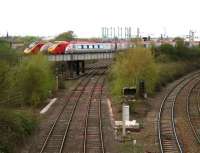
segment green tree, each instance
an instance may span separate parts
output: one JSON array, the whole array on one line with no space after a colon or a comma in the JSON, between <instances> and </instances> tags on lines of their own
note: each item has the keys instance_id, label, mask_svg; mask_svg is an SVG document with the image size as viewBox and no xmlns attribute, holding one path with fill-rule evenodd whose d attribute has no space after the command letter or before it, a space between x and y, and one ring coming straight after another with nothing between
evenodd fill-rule
<instances>
[{"instance_id":1,"label":"green tree","mask_svg":"<svg viewBox=\"0 0 200 153\"><path fill-rule=\"evenodd\" d=\"M159 49L160 49L161 52L165 54L170 55L174 54L175 50L173 46L169 44L162 44Z\"/></svg>"},{"instance_id":2,"label":"green tree","mask_svg":"<svg viewBox=\"0 0 200 153\"><path fill-rule=\"evenodd\" d=\"M16 111L9 109L7 109L3 108L5 109L0 109L0 121L1 125L0 132L0 152L3 153L14 153L18 152L14 149L17 147L17 144L23 143L25 139L25 137L29 136L36 127L37 125L37 119L33 116L31 112L25 111Z\"/></svg>"},{"instance_id":3,"label":"green tree","mask_svg":"<svg viewBox=\"0 0 200 153\"><path fill-rule=\"evenodd\" d=\"M0 101L2 101L6 99L7 97L8 94L9 96L9 90L10 82L9 80L10 76L8 75L9 73L10 68L8 64L4 61L0 61Z\"/></svg>"},{"instance_id":4,"label":"green tree","mask_svg":"<svg viewBox=\"0 0 200 153\"><path fill-rule=\"evenodd\" d=\"M121 91L124 86L138 86L140 80L145 80L146 85L148 93L152 93L154 90L158 76L157 72L156 67L152 53L150 49L138 48L133 48L117 56L116 61L113 65L112 68L111 72L111 76L112 84L111 82L112 90L113 94L117 95L121 95Z\"/></svg>"},{"instance_id":5,"label":"green tree","mask_svg":"<svg viewBox=\"0 0 200 153\"><path fill-rule=\"evenodd\" d=\"M5 61L11 64L15 64L19 59L19 55L17 54L16 50L12 49L10 45L10 42L9 42L5 40L0 39L0 59L1 61Z\"/></svg>"},{"instance_id":6,"label":"green tree","mask_svg":"<svg viewBox=\"0 0 200 153\"><path fill-rule=\"evenodd\" d=\"M27 36L23 37L17 37L15 40L18 42L23 42L25 47L26 46L27 46L31 43L36 41L40 41L42 39L40 37L34 36Z\"/></svg>"},{"instance_id":7,"label":"green tree","mask_svg":"<svg viewBox=\"0 0 200 153\"><path fill-rule=\"evenodd\" d=\"M22 91L24 99L24 103L29 105L36 106L40 105L47 97L49 93L49 91L53 89L55 81L51 65L48 60L47 57L41 54L31 56L26 60L21 63L19 67L16 67L15 71L13 71L15 78L14 76L13 81L14 82L13 87L18 87L14 90Z\"/></svg>"},{"instance_id":8,"label":"green tree","mask_svg":"<svg viewBox=\"0 0 200 153\"><path fill-rule=\"evenodd\" d=\"M5 52L6 50L10 50L10 45L8 41L1 39L0 40L0 52Z\"/></svg>"},{"instance_id":9,"label":"green tree","mask_svg":"<svg viewBox=\"0 0 200 153\"><path fill-rule=\"evenodd\" d=\"M54 40L59 41L70 41L74 39L75 37L74 32L72 31L67 31L69 32L64 32L58 35Z\"/></svg>"},{"instance_id":10,"label":"green tree","mask_svg":"<svg viewBox=\"0 0 200 153\"><path fill-rule=\"evenodd\" d=\"M174 39L176 43L176 47L179 48L185 47L184 39L179 37L177 37Z\"/></svg>"}]
</instances>

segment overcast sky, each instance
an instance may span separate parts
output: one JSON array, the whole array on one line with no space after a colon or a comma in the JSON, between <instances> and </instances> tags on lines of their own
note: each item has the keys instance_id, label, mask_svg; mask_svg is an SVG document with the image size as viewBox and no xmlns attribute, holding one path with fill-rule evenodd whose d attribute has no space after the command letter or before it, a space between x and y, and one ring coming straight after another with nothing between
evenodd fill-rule
<instances>
[{"instance_id":1,"label":"overcast sky","mask_svg":"<svg viewBox=\"0 0 200 153\"><path fill-rule=\"evenodd\" d=\"M136 30L139 26L142 35L152 34L155 36L165 33L170 36L180 36L187 35L190 29L194 30L199 37L200 35L200 0L0 0L0 35L5 35L7 31L12 35L28 35L49 36L53 36L65 31L71 30L75 31L76 35L80 37L96 37L101 36L101 27L132 26L132 35L136 35Z\"/></svg>"}]
</instances>

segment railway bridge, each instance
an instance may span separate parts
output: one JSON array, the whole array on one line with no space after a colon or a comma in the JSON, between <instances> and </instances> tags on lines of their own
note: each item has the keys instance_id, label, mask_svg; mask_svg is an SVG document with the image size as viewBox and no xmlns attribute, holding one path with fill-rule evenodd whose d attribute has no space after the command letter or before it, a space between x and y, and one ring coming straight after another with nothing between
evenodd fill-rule
<instances>
[{"instance_id":1,"label":"railway bridge","mask_svg":"<svg viewBox=\"0 0 200 153\"><path fill-rule=\"evenodd\" d=\"M109 51L97 52L99 51L81 52L74 52L66 54L51 55L53 54L48 55L48 60L51 61L61 62L64 61L77 61L82 60L84 61L89 60L93 60L108 59L112 59L114 55L116 52L117 51L107 50Z\"/></svg>"},{"instance_id":2,"label":"railway bridge","mask_svg":"<svg viewBox=\"0 0 200 153\"><path fill-rule=\"evenodd\" d=\"M48 60L52 62L56 62L57 64L57 70L63 74L64 74L63 76L71 78L75 77L80 75L80 72L83 73L85 72L85 61L96 60L101 60L112 59L116 53L120 52L118 51L111 50L99 51L93 51L89 50L91 51L77 52L73 52L66 54L59 54L55 55L51 54L46 55L48 56Z\"/></svg>"}]
</instances>

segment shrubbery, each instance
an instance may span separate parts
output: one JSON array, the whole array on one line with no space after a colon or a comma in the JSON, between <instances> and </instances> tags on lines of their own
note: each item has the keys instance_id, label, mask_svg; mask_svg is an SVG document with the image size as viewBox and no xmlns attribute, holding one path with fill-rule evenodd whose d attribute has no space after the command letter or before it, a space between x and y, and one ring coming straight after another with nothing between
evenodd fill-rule
<instances>
[{"instance_id":1,"label":"shrubbery","mask_svg":"<svg viewBox=\"0 0 200 153\"><path fill-rule=\"evenodd\" d=\"M0 40L0 153L12 153L19 152L15 150L17 145L21 144L25 139L25 138L31 134L37 125L37 118L33 115L32 111L27 111L27 108L31 106L36 107L43 104L44 100L48 95L50 90L53 90L54 86L54 78L52 69L50 64L45 56L41 55L36 55L31 57L27 57L20 60L19 59L15 50L11 49L8 42L4 40Z\"/></svg>"},{"instance_id":2,"label":"shrubbery","mask_svg":"<svg viewBox=\"0 0 200 153\"><path fill-rule=\"evenodd\" d=\"M51 67L47 59L44 55L39 54L31 57L28 57L28 59L23 61L20 65L15 68L13 76L17 77L13 79L14 85L13 83L13 88L17 86L17 90L22 92L23 96L23 104L28 105L37 106L42 104L49 94L52 89L53 89L55 81Z\"/></svg>"},{"instance_id":3,"label":"shrubbery","mask_svg":"<svg viewBox=\"0 0 200 153\"><path fill-rule=\"evenodd\" d=\"M173 61L182 60L180 61L187 60L191 60L198 59L200 56L200 48L198 47L188 47L179 42L174 48L172 45L168 44L164 44L159 47L155 48L156 58L159 59L161 58L159 57L167 56L168 61L165 62ZM159 61L162 62L162 61L163 60Z\"/></svg>"},{"instance_id":4,"label":"shrubbery","mask_svg":"<svg viewBox=\"0 0 200 153\"><path fill-rule=\"evenodd\" d=\"M151 50L142 48L137 48L133 49L129 49L128 51L117 56L116 61L113 65L111 72L111 76L110 80L111 80L112 93L115 95L120 95L121 91L124 86L138 86L140 80L145 80L147 92L149 93L153 93L156 85L156 82L158 78L157 68L152 55Z\"/></svg>"},{"instance_id":5,"label":"shrubbery","mask_svg":"<svg viewBox=\"0 0 200 153\"><path fill-rule=\"evenodd\" d=\"M2 79L0 87L1 90L0 95L2 96L1 98L6 97L10 99L19 95L22 97L17 101L11 101L11 102L6 104L6 105L13 106L27 106L27 105L36 107L42 104L52 90L53 90L55 83L53 72L50 64L45 56L43 55L38 54L28 58L24 60L20 63L13 66L8 66L10 65L5 62L0 62L0 79Z\"/></svg>"},{"instance_id":6,"label":"shrubbery","mask_svg":"<svg viewBox=\"0 0 200 153\"><path fill-rule=\"evenodd\" d=\"M148 49L138 48L130 49L126 52L122 53L123 54L117 56L116 60L113 65L111 71L111 75L110 79L112 84L110 84L112 93L116 96L121 96L121 91L124 86L138 86L139 80L145 80L146 84L147 93L153 93L156 89L160 89L161 87L185 74L194 70L200 67L199 64L200 60L200 48L196 47L187 47L180 38L174 48L171 44L165 44L153 49L153 53Z\"/></svg>"},{"instance_id":7,"label":"shrubbery","mask_svg":"<svg viewBox=\"0 0 200 153\"><path fill-rule=\"evenodd\" d=\"M19 145L24 142L25 138L25 137L29 136L36 127L37 125L37 121L34 116L30 113L23 111L15 111L8 109L0 109L0 152L5 153L13 153L17 151L13 150Z\"/></svg>"}]
</instances>

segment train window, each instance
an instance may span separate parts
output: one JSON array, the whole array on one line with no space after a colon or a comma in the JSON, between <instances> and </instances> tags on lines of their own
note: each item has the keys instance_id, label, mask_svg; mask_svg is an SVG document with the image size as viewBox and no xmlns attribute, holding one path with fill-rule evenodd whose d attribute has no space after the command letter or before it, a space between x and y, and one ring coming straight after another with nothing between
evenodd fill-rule
<instances>
[{"instance_id":1,"label":"train window","mask_svg":"<svg viewBox=\"0 0 200 153\"><path fill-rule=\"evenodd\" d=\"M89 49L89 45L87 45L87 49Z\"/></svg>"},{"instance_id":2,"label":"train window","mask_svg":"<svg viewBox=\"0 0 200 153\"><path fill-rule=\"evenodd\" d=\"M100 48L100 45L98 45L98 48Z\"/></svg>"},{"instance_id":3,"label":"train window","mask_svg":"<svg viewBox=\"0 0 200 153\"><path fill-rule=\"evenodd\" d=\"M80 49L82 48L81 45L77 45L77 48Z\"/></svg>"},{"instance_id":4,"label":"train window","mask_svg":"<svg viewBox=\"0 0 200 153\"><path fill-rule=\"evenodd\" d=\"M93 45L89 45L89 48L92 49L93 47Z\"/></svg>"},{"instance_id":5,"label":"train window","mask_svg":"<svg viewBox=\"0 0 200 153\"><path fill-rule=\"evenodd\" d=\"M87 45L83 45L85 50L86 48L87 50Z\"/></svg>"},{"instance_id":6,"label":"train window","mask_svg":"<svg viewBox=\"0 0 200 153\"><path fill-rule=\"evenodd\" d=\"M95 47L95 45L92 45L93 50Z\"/></svg>"},{"instance_id":7,"label":"train window","mask_svg":"<svg viewBox=\"0 0 200 153\"><path fill-rule=\"evenodd\" d=\"M81 45L81 49L84 49L84 45Z\"/></svg>"}]
</instances>

